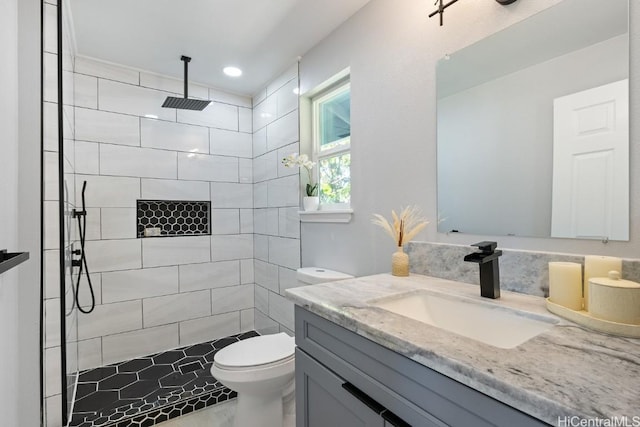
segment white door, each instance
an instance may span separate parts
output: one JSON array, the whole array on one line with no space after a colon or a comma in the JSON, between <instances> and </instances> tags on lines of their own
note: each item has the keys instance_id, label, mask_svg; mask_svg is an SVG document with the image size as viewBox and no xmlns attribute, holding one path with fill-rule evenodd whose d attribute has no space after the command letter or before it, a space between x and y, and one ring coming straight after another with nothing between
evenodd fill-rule
<instances>
[{"instance_id":1,"label":"white door","mask_svg":"<svg viewBox=\"0 0 640 427\"><path fill-rule=\"evenodd\" d=\"M629 124L628 79L619 81L555 99L554 104L553 179L552 206L552 237L590 238L620 240L629 240Z\"/></svg>"}]
</instances>

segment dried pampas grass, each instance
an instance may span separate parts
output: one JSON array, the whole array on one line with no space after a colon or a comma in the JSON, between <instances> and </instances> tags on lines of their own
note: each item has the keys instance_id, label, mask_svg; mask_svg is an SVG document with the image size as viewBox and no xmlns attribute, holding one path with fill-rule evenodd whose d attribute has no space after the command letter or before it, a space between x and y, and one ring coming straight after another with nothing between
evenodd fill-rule
<instances>
[{"instance_id":1,"label":"dried pampas grass","mask_svg":"<svg viewBox=\"0 0 640 427\"><path fill-rule=\"evenodd\" d=\"M372 223L379 226L384 229L387 234L391 237L398 246L402 246L406 243L411 241L416 235L426 227L429 223L421 214L418 208L414 206L408 206L401 210L399 215L392 209L392 224L384 216L377 214L373 215Z\"/></svg>"}]
</instances>

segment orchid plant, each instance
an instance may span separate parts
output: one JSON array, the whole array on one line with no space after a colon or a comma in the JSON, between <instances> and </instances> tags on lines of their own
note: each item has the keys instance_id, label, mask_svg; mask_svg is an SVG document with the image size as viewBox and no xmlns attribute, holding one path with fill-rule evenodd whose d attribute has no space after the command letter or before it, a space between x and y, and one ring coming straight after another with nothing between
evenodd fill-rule
<instances>
[{"instance_id":1,"label":"orchid plant","mask_svg":"<svg viewBox=\"0 0 640 427\"><path fill-rule=\"evenodd\" d=\"M306 185L306 195L310 197L318 196L318 184L314 182L312 174L312 170L315 165L315 162L310 161L307 155L303 154L294 153L282 159L282 163L285 167L292 168L298 167L299 168L304 168L307 172L308 178L308 182Z\"/></svg>"},{"instance_id":2,"label":"orchid plant","mask_svg":"<svg viewBox=\"0 0 640 427\"><path fill-rule=\"evenodd\" d=\"M373 215L372 223L381 227L394 241L398 247L402 247L406 243L410 242L416 235L426 227L429 223L421 214L417 207L413 206L408 206L401 210L399 215L392 209L392 222L389 222L384 216L377 214Z\"/></svg>"}]
</instances>

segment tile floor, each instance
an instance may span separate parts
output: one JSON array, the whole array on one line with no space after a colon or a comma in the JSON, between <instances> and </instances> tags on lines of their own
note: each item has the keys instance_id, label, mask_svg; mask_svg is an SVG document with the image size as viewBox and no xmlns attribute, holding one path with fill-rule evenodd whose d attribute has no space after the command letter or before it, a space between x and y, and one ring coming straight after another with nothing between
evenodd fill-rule
<instances>
[{"instance_id":1,"label":"tile floor","mask_svg":"<svg viewBox=\"0 0 640 427\"><path fill-rule=\"evenodd\" d=\"M225 338L181 348L81 372L79 376L71 427L123 427L127 426L148 427L216 404L236 397L236 393L225 387L209 374L215 352L236 341L259 335L253 331Z\"/></svg>"}]
</instances>

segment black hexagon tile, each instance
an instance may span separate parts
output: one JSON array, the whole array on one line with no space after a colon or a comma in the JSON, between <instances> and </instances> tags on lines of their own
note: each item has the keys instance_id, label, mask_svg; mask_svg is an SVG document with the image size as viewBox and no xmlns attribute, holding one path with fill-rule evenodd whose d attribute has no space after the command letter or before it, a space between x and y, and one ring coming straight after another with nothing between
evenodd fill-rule
<instances>
[{"instance_id":1,"label":"black hexagon tile","mask_svg":"<svg viewBox=\"0 0 640 427\"><path fill-rule=\"evenodd\" d=\"M209 201L176 201L154 200L137 200L137 238L150 237L162 237L188 235L210 235L210 212L211 206ZM155 229L156 233L146 233L145 229Z\"/></svg>"},{"instance_id":2,"label":"black hexagon tile","mask_svg":"<svg viewBox=\"0 0 640 427\"><path fill-rule=\"evenodd\" d=\"M85 371L79 374L73 415L70 427L102 427L149 426L237 397L236 393L225 387L211 375L210 370L215 353L222 348L235 342L258 335L254 330L242 334L177 349ZM165 206L161 209L174 209L170 202L162 202Z\"/></svg>"}]
</instances>

